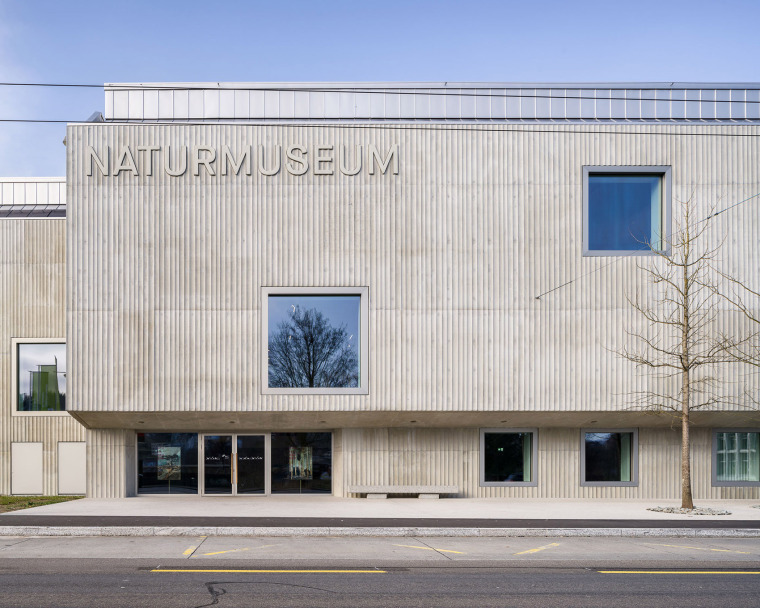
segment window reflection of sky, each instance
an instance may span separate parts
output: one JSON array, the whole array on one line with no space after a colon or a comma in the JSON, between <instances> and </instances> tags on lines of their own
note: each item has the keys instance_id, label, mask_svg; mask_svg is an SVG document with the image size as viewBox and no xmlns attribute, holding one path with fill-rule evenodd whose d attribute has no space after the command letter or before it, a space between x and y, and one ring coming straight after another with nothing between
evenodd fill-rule
<instances>
[{"instance_id":1,"label":"window reflection of sky","mask_svg":"<svg viewBox=\"0 0 760 608\"><path fill-rule=\"evenodd\" d=\"M662 205L661 192L661 175L636 174L628 175L604 174L589 176L588 189L588 242L590 250L629 251L639 251L647 249L647 244L651 243L658 250L660 246Z\"/></svg>"},{"instance_id":2,"label":"window reflection of sky","mask_svg":"<svg viewBox=\"0 0 760 608\"><path fill-rule=\"evenodd\" d=\"M66 394L66 345L61 343L28 343L18 345L19 392L28 394L30 390L30 371L37 371L39 365L54 365L57 358L58 383L59 393Z\"/></svg>"},{"instance_id":3,"label":"window reflection of sky","mask_svg":"<svg viewBox=\"0 0 760 608\"><path fill-rule=\"evenodd\" d=\"M317 310L335 327L345 326L347 336L351 337L352 345L359 345L359 339L360 295L336 295L314 296L286 295L271 295L268 301L268 331L270 336L277 332L279 324L289 320L291 311L296 307L300 307L302 312L313 308Z\"/></svg>"}]
</instances>

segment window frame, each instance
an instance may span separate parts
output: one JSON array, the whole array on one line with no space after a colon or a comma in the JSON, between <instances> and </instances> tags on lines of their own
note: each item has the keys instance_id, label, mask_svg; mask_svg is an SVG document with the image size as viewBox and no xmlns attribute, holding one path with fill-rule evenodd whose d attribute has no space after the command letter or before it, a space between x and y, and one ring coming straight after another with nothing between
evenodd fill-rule
<instances>
[{"instance_id":1,"label":"window frame","mask_svg":"<svg viewBox=\"0 0 760 608\"><path fill-rule=\"evenodd\" d=\"M639 483L638 475L639 473L639 447L638 428L582 428L580 431L580 483L581 487L638 487ZM631 462L631 481L586 481L586 450L585 435L588 433L632 433Z\"/></svg>"},{"instance_id":2,"label":"window frame","mask_svg":"<svg viewBox=\"0 0 760 608\"><path fill-rule=\"evenodd\" d=\"M760 428L755 427L741 428L731 427L733 428L716 428L712 430L711 455L711 482L713 487L760 487L760 481L721 481L717 479L717 437L718 433L755 433L760 434ZM760 458L760 453L757 457Z\"/></svg>"},{"instance_id":3,"label":"window frame","mask_svg":"<svg viewBox=\"0 0 760 608\"><path fill-rule=\"evenodd\" d=\"M18 403L18 357L19 359L18 349L19 345L28 344L67 344L66 339L58 337L52 338L11 338L11 415L13 417L37 417L41 416L58 417L70 416L68 409L61 411L20 411L17 409ZM67 353L67 368L68 366L68 351ZM67 398L68 396L68 382L67 384Z\"/></svg>"},{"instance_id":4,"label":"window frame","mask_svg":"<svg viewBox=\"0 0 760 608\"><path fill-rule=\"evenodd\" d=\"M480 487L538 487L537 472L537 462L538 428L510 428L498 427L496 428L481 428L479 435L479 483ZM519 481L485 482L485 433L500 434L532 433L531 458L530 469L531 481Z\"/></svg>"},{"instance_id":5,"label":"window frame","mask_svg":"<svg viewBox=\"0 0 760 608\"><path fill-rule=\"evenodd\" d=\"M648 256L661 254L670 255L670 246L666 239L671 233L671 166L663 165L612 165L606 166L591 165L583 167L583 257L623 256ZM639 174L660 175L662 187L662 250L653 251L648 248L629 250L601 250L589 248L589 178L595 174L604 174L635 175Z\"/></svg>"},{"instance_id":6,"label":"window frame","mask_svg":"<svg viewBox=\"0 0 760 608\"><path fill-rule=\"evenodd\" d=\"M261 348L261 394L269 395L369 395L369 290L368 286L356 287L270 287L262 287L261 316L262 339ZM268 383L269 303L269 296L295 295L300 297L317 296L360 296L359 311L360 318L359 323L360 339L359 354L359 386L349 388L327 387L310 388L306 387L291 388L283 387L269 387Z\"/></svg>"}]
</instances>

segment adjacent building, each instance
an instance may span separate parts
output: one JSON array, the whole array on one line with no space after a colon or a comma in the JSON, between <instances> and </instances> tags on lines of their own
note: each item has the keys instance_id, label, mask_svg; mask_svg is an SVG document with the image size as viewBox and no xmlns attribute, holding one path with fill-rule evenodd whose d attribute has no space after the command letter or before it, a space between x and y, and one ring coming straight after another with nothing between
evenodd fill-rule
<instances>
[{"instance_id":1,"label":"adjacent building","mask_svg":"<svg viewBox=\"0 0 760 608\"><path fill-rule=\"evenodd\" d=\"M66 493L69 471L82 471L86 439L86 492L91 497L119 497L143 494L262 495L289 493L353 496L348 488L360 484L455 484L463 497L676 498L680 491L680 434L671 417L643 412L631 404L636 393L673 387L618 355L647 325L628 300L655 301L646 266L658 262L651 249L667 254L686 200L701 219L719 211L705 239L721 246L717 269L760 289L756 250L760 224L760 84L305 84L108 84L103 119L68 126L66 194L61 180L2 184L0 240L0 394L4 402L0 492L17 492L34 473L43 493ZM760 498L758 376L736 364L715 369L726 398L694 414L692 436L695 498ZM750 333L753 325L726 302L719 306L714 332ZM57 217L25 217L24 201L35 216L55 202Z\"/></svg>"}]
</instances>

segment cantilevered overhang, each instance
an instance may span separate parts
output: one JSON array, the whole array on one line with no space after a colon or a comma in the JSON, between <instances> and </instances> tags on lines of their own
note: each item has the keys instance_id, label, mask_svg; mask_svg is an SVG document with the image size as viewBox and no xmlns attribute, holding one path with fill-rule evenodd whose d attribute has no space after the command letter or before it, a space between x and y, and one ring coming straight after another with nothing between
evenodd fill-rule
<instances>
[{"instance_id":1,"label":"cantilevered overhang","mask_svg":"<svg viewBox=\"0 0 760 608\"><path fill-rule=\"evenodd\" d=\"M92 412L78 411L69 413L87 428L114 429L130 429L150 431L195 432L285 431L351 428L382 428L395 427L428 428L554 427L565 428L665 427L680 428L680 422L672 416L640 412L494 412L438 413L426 411L386 412L263 412ZM691 419L694 426L709 427L731 426L736 427L756 427L760 422L757 412L718 411L712 412L694 412Z\"/></svg>"}]
</instances>

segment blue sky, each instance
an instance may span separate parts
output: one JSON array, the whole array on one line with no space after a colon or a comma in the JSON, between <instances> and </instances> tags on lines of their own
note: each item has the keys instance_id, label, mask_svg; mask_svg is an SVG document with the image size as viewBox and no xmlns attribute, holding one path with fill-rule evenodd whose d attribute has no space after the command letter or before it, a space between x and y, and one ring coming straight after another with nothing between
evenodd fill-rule
<instances>
[{"instance_id":1,"label":"blue sky","mask_svg":"<svg viewBox=\"0 0 760 608\"><path fill-rule=\"evenodd\" d=\"M270 336L274 335L278 330L280 323L290 321L290 311L298 307L303 311L315 309L322 313L329 323L337 328L344 327L350 342L358 352L360 340L359 326L360 320L360 296L317 296L279 295L269 297L268 308L268 331Z\"/></svg>"},{"instance_id":2,"label":"blue sky","mask_svg":"<svg viewBox=\"0 0 760 608\"><path fill-rule=\"evenodd\" d=\"M757 0L692 1L642 0L635 3L602 1L449 1L315 2L205 2L164 0L119 2L0 0L0 82L70 83L213 81L361 81L660 82L743 82L760 80L756 69L760 48L756 31L760 6ZM65 175L64 125L0 123L0 176L40 176ZM24 88L0 86L0 118L56 119L78 121L103 108L103 92L99 89Z\"/></svg>"},{"instance_id":3,"label":"blue sky","mask_svg":"<svg viewBox=\"0 0 760 608\"><path fill-rule=\"evenodd\" d=\"M19 361L18 365L19 375L18 380L19 384L18 389L20 393L30 393L30 371L37 371L39 365L54 365L57 361L59 391L66 394L66 344L27 343L19 345Z\"/></svg>"}]
</instances>

